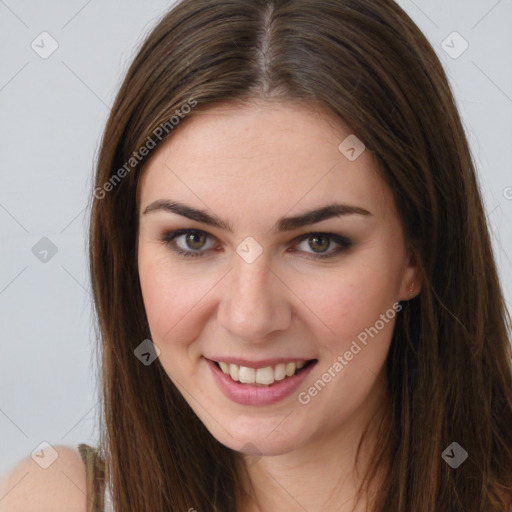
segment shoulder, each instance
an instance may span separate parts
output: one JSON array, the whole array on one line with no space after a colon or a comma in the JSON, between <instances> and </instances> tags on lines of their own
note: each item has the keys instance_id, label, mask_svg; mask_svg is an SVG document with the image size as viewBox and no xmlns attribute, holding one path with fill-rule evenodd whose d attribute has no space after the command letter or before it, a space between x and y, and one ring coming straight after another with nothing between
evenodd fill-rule
<instances>
[{"instance_id":1,"label":"shoulder","mask_svg":"<svg viewBox=\"0 0 512 512\"><path fill-rule=\"evenodd\" d=\"M84 463L77 449L70 446L56 445L52 447L57 452L57 457L54 462L44 469L29 455L16 464L12 470L0 481L0 512L86 512L87 506L86 481L86 472Z\"/></svg>"}]
</instances>

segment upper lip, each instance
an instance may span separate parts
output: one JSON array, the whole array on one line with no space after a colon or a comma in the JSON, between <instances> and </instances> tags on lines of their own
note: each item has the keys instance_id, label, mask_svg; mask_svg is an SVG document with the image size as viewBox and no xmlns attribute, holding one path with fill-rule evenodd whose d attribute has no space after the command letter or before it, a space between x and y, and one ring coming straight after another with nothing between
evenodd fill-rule
<instances>
[{"instance_id":1,"label":"upper lip","mask_svg":"<svg viewBox=\"0 0 512 512\"><path fill-rule=\"evenodd\" d=\"M246 359L227 356L226 357L220 356L219 357L213 356L215 357L207 358L214 362L223 362L256 369L260 368L264 368L270 366L274 366L281 363L285 364L292 362L296 363L299 362L309 362L315 358L301 358L285 357L262 359L253 361Z\"/></svg>"}]
</instances>

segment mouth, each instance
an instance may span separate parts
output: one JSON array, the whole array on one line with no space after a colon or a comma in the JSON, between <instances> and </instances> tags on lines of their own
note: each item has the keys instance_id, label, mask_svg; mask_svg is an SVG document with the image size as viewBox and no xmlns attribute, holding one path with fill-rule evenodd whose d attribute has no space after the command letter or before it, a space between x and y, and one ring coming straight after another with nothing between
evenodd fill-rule
<instances>
[{"instance_id":1,"label":"mouth","mask_svg":"<svg viewBox=\"0 0 512 512\"><path fill-rule=\"evenodd\" d=\"M258 368L248 367L222 361L211 361L228 377L235 383L249 385L253 387L271 387L282 381L284 381L301 373L317 362L317 359L300 360L285 362Z\"/></svg>"}]
</instances>

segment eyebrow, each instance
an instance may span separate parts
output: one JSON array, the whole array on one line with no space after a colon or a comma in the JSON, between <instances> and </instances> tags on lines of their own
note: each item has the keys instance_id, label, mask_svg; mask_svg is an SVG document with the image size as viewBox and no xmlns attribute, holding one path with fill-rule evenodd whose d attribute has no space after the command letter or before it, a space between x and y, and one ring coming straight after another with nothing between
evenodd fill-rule
<instances>
[{"instance_id":1,"label":"eyebrow","mask_svg":"<svg viewBox=\"0 0 512 512\"><path fill-rule=\"evenodd\" d=\"M366 216L373 215L368 211L362 207L341 203L333 203L328 205L306 212L300 214L296 216L280 218L272 228L271 232L286 232L331 218L355 214ZM234 231L230 224L217 216L210 214L203 210L197 209L179 202L166 199L161 199L152 203L145 208L143 215L158 211L165 211L179 215L195 221L203 223L233 233Z\"/></svg>"}]
</instances>

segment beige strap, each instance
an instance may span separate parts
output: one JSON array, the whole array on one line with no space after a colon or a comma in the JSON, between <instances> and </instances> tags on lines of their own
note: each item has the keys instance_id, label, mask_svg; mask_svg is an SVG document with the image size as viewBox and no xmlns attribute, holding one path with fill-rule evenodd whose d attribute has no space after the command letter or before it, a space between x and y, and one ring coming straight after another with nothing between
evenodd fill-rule
<instances>
[{"instance_id":1,"label":"beige strap","mask_svg":"<svg viewBox=\"0 0 512 512\"><path fill-rule=\"evenodd\" d=\"M105 472L105 465L103 460L98 455L94 448L86 444L83 443L77 446L86 467L87 481L87 512L104 512Z\"/></svg>"}]
</instances>

